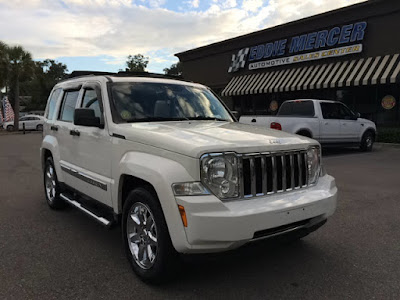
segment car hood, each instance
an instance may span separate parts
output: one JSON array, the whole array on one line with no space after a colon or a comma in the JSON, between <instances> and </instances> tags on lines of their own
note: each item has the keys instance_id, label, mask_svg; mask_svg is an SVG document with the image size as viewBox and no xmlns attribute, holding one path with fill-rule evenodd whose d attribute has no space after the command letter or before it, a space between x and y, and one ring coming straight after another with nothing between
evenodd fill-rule
<instances>
[{"instance_id":1,"label":"car hood","mask_svg":"<svg viewBox=\"0 0 400 300\"><path fill-rule=\"evenodd\" d=\"M178 122L158 122L140 123L118 124L113 133L122 135L128 140L153 146L196 158L206 153L231 151L238 153L243 153L297 149L303 149L312 144L318 144L316 141L305 137L263 127L243 124L236 122L204 121L180 121Z\"/></svg>"}]
</instances>

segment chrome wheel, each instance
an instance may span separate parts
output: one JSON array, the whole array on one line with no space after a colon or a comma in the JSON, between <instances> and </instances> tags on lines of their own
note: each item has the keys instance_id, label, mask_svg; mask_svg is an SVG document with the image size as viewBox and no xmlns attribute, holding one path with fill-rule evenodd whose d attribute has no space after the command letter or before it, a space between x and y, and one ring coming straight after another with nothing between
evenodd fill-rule
<instances>
[{"instance_id":1,"label":"chrome wheel","mask_svg":"<svg viewBox=\"0 0 400 300\"><path fill-rule=\"evenodd\" d=\"M56 180L55 171L52 165L49 164L46 169L45 178L45 183L46 195L49 202L52 203L54 200L56 196Z\"/></svg>"},{"instance_id":2,"label":"chrome wheel","mask_svg":"<svg viewBox=\"0 0 400 300\"><path fill-rule=\"evenodd\" d=\"M158 249L157 236L157 230L153 215L149 207L141 202L136 202L131 208L127 217L127 237L130 251L136 263L143 269L148 269L153 266L156 258Z\"/></svg>"},{"instance_id":3,"label":"chrome wheel","mask_svg":"<svg viewBox=\"0 0 400 300\"><path fill-rule=\"evenodd\" d=\"M373 143L373 139L371 135L369 135L366 137L366 141L365 141L367 148L371 148Z\"/></svg>"}]
</instances>

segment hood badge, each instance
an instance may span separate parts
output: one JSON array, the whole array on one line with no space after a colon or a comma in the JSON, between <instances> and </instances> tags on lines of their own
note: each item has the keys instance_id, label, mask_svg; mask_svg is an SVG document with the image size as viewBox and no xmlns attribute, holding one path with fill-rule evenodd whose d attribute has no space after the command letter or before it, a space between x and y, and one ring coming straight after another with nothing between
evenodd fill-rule
<instances>
[{"instance_id":1,"label":"hood badge","mask_svg":"<svg viewBox=\"0 0 400 300\"><path fill-rule=\"evenodd\" d=\"M269 143L272 144L282 144L281 140L276 139L274 140L269 140Z\"/></svg>"}]
</instances>

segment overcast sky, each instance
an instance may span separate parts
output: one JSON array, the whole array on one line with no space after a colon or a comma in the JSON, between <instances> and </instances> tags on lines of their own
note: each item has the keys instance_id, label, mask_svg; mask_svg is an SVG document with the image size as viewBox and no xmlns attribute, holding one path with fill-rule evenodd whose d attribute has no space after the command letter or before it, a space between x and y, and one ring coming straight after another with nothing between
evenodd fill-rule
<instances>
[{"instance_id":1,"label":"overcast sky","mask_svg":"<svg viewBox=\"0 0 400 300\"><path fill-rule=\"evenodd\" d=\"M149 57L150 61L147 70L153 72L159 72L179 60L173 55L179 52L291 21L356 3L363 0L209 0L185 0L181 1L163 0L0 0L0 40L10 44L20 44L32 53L35 59L52 58L67 64L69 71L78 70L92 70L117 71L124 68L124 63L127 55L141 53Z\"/></svg>"}]
</instances>

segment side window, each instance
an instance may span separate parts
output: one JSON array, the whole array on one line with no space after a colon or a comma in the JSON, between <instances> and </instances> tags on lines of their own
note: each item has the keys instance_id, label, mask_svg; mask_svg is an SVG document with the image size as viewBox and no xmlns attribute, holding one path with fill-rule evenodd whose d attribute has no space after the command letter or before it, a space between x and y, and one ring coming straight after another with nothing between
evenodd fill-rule
<instances>
[{"instance_id":1,"label":"side window","mask_svg":"<svg viewBox=\"0 0 400 300\"><path fill-rule=\"evenodd\" d=\"M18 120L20 121L26 121L29 119L27 117L23 117Z\"/></svg>"},{"instance_id":2,"label":"side window","mask_svg":"<svg viewBox=\"0 0 400 300\"><path fill-rule=\"evenodd\" d=\"M322 102L321 104L320 102L323 118L326 119L340 119L340 109L339 105L341 104L334 103Z\"/></svg>"},{"instance_id":3,"label":"side window","mask_svg":"<svg viewBox=\"0 0 400 300\"><path fill-rule=\"evenodd\" d=\"M67 122L73 122L75 108L79 93L79 90L75 91L69 91L65 92L60 112L59 116L59 120Z\"/></svg>"},{"instance_id":4,"label":"side window","mask_svg":"<svg viewBox=\"0 0 400 300\"><path fill-rule=\"evenodd\" d=\"M47 114L44 116L48 119L53 119L54 114L57 102L57 100L61 92L61 89L58 89L54 90L49 100Z\"/></svg>"},{"instance_id":5,"label":"side window","mask_svg":"<svg viewBox=\"0 0 400 300\"><path fill-rule=\"evenodd\" d=\"M85 89L84 92L81 108L89 108L94 110L96 118L97 117L99 117L101 122L103 121L103 116L99 101L97 97L96 91L92 89Z\"/></svg>"},{"instance_id":6,"label":"side window","mask_svg":"<svg viewBox=\"0 0 400 300\"><path fill-rule=\"evenodd\" d=\"M341 119L344 119L349 120L353 119L355 115L354 114L349 108L342 104L340 104L340 113Z\"/></svg>"}]
</instances>

